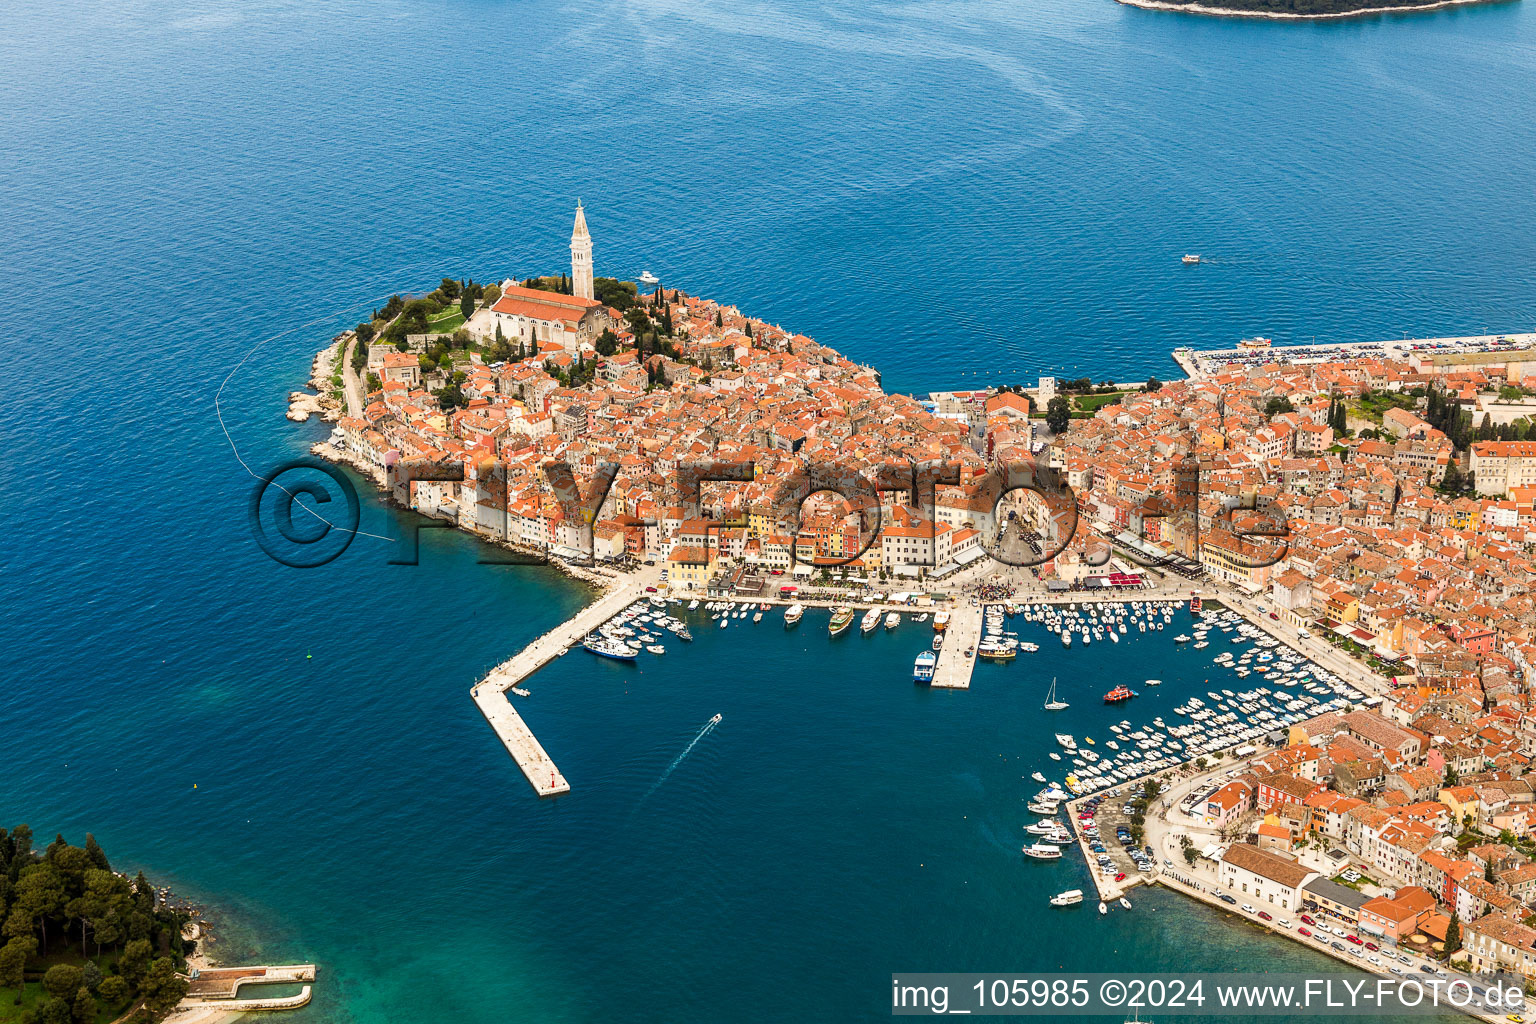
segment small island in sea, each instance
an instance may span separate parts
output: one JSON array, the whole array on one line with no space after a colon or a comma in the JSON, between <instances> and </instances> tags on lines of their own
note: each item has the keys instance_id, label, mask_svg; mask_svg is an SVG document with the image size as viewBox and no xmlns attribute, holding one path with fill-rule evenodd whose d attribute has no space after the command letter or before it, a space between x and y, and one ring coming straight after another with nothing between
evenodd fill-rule
<instances>
[{"instance_id":1,"label":"small island in sea","mask_svg":"<svg viewBox=\"0 0 1536 1024\"><path fill-rule=\"evenodd\" d=\"M1152 10L1166 10L1220 17L1251 17L1305 20L1343 18L1377 14L1418 12L1468 4L1496 2L1500 0L1203 0L1117 0L1124 4Z\"/></svg>"}]
</instances>

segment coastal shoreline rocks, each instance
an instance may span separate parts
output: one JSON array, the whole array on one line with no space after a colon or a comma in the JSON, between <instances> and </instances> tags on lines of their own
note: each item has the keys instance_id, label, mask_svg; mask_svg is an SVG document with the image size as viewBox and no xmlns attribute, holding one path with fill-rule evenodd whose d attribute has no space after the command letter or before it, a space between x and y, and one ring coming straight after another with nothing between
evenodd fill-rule
<instances>
[{"instance_id":1,"label":"coastal shoreline rocks","mask_svg":"<svg viewBox=\"0 0 1536 1024\"><path fill-rule=\"evenodd\" d=\"M1293 21L1333 20L1385 14L1416 13L1446 8L1489 3L1497 0L1441 0L1409 6L1371 7L1349 11L1309 14L1244 10L1195 3L1183 4L1167 2L1163 0L1115 0L1120 4L1149 10L1172 11L1207 16L1249 18Z\"/></svg>"},{"instance_id":2,"label":"coastal shoreline rocks","mask_svg":"<svg viewBox=\"0 0 1536 1024\"><path fill-rule=\"evenodd\" d=\"M289 393L287 419L297 422L305 422L313 415L319 415L325 422L336 422L342 417L342 407L331 396L332 387L331 376L342 344L351 332L344 332L332 339L331 344L316 354L312 362L310 378L307 385L310 391L294 391Z\"/></svg>"}]
</instances>

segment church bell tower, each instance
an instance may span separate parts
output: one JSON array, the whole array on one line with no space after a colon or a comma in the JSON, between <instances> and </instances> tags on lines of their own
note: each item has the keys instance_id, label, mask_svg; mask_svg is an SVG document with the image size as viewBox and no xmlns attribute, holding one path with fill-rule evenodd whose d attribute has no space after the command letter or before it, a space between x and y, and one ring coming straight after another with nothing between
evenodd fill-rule
<instances>
[{"instance_id":1,"label":"church bell tower","mask_svg":"<svg viewBox=\"0 0 1536 1024\"><path fill-rule=\"evenodd\" d=\"M572 289L575 296L589 299L594 298L592 252L592 245L581 203L578 201L570 246L571 250L571 267Z\"/></svg>"}]
</instances>

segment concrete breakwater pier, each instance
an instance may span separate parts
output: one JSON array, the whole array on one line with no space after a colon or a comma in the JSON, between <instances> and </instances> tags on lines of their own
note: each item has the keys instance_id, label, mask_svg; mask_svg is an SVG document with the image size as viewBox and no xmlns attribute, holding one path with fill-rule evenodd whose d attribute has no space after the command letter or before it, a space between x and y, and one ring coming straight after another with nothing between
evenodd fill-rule
<instances>
[{"instance_id":1,"label":"concrete breakwater pier","mask_svg":"<svg viewBox=\"0 0 1536 1024\"><path fill-rule=\"evenodd\" d=\"M571 787L508 698L508 691L643 595L650 580L649 574L619 582L601 598L555 628L542 635L511 658L497 666L472 688L471 696L495 733L540 797L553 796L569 792Z\"/></svg>"}]
</instances>

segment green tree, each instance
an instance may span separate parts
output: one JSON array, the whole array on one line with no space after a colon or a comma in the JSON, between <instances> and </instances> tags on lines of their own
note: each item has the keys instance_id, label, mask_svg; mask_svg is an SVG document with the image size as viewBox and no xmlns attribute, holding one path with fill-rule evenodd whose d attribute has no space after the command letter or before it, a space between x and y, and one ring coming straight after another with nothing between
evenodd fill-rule
<instances>
[{"instance_id":1,"label":"green tree","mask_svg":"<svg viewBox=\"0 0 1536 1024\"><path fill-rule=\"evenodd\" d=\"M23 870L16 882L14 899L4 926L4 934L8 937L29 934L36 928L41 932L43 954L47 951L48 919L62 914L65 901L65 894L61 878L51 864L44 862L31 865Z\"/></svg>"},{"instance_id":2,"label":"green tree","mask_svg":"<svg viewBox=\"0 0 1536 1024\"><path fill-rule=\"evenodd\" d=\"M459 282L451 278L444 277L437 290L448 300L451 301L459 297L461 293L461 286Z\"/></svg>"},{"instance_id":3,"label":"green tree","mask_svg":"<svg viewBox=\"0 0 1536 1024\"><path fill-rule=\"evenodd\" d=\"M1461 948L1461 931L1458 914L1453 911L1447 928L1444 948L1447 956Z\"/></svg>"},{"instance_id":4,"label":"green tree","mask_svg":"<svg viewBox=\"0 0 1536 1024\"><path fill-rule=\"evenodd\" d=\"M1186 847L1183 851L1183 857L1188 865L1192 867L1199 858L1199 852L1192 847Z\"/></svg>"},{"instance_id":5,"label":"green tree","mask_svg":"<svg viewBox=\"0 0 1536 1024\"><path fill-rule=\"evenodd\" d=\"M493 305L501 297L502 291L501 286L494 284L485 286L481 295L482 302L487 306Z\"/></svg>"},{"instance_id":6,"label":"green tree","mask_svg":"<svg viewBox=\"0 0 1536 1024\"><path fill-rule=\"evenodd\" d=\"M461 295L459 305L462 316L467 320L472 316L475 310L475 301L467 290Z\"/></svg>"},{"instance_id":7,"label":"green tree","mask_svg":"<svg viewBox=\"0 0 1536 1024\"><path fill-rule=\"evenodd\" d=\"M1148 379L1145 384L1143 390L1149 393L1159 391L1163 385L1161 381L1154 377Z\"/></svg>"},{"instance_id":8,"label":"green tree","mask_svg":"<svg viewBox=\"0 0 1536 1024\"><path fill-rule=\"evenodd\" d=\"M82 971L78 967L67 964L56 964L48 969L43 978L43 986L54 997L62 999L71 999L83 983Z\"/></svg>"},{"instance_id":9,"label":"green tree","mask_svg":"<svg viewBox=\"0 0 1536 1024\"><path fill-rule=\"evenodd\" d=\"M1287 396L1274 396L1268 399L1265 408L1265 414L1267 418L1272 418L1277 415L1294 411L1294 407L1290 400Z\"/></svg>"},{"instance_id":10,"label":"green tree","mask_svg":"<svg viewBox=\"0 0 1536 1024\"><path fill-rule=\"evenodd\" d=\"M99 988L100 997L108 1006L117 1007L127 1002L133 993L131 987L125 979L118 975L110 975L103 980Z\"/></svg>"},{"instance_id":11,"label":"green tree","mask_svg":"<svg viewBox=\"0 0 1536 1024\"><path fill-rule=\"evenodd\" d=\"M38 1013L37 1018L38 1024L73 1024L73 1009L69 1001L55 997L50 997L38 1007Z\"/></svg>"},{"instance_id":12,"label":"green tree","mask_svg":"<svg viewBox=\"0 0 1536 1024\"><path fill-rule=\"evenodd\" d=\"M1067 431L1071 419L1070 402L1063 396L1056 396L1051 399L1047 405L1046 418L1047 425L1053 434L1061 434Z\"/></svg>"},{"instance_id":13,"label":"green tree","mask_svg":"<svg viewBox=\"0 0 1536 1024\"><path fill-rule=\"evenodd\" d=\"M117 972L132 986L137 987L148 971L152 954L152 947L149 941L143 938L137 938L128 942L117 962Z\"/></svg>"},{"instance_id":14,"label":"green tree","mask_svg":"<svg viewBox=\"0 0 1536 1024\"><path fill-rule=\"evenodd\" d=\"M23 984L23 973L27 960L36 954L38 941L30 935L13 938L0 949L0 986L17 990L16 1003L20 1003Z\"/></svg>"},{"instance_id":15,"label":"green tree","mask_svg":"<svg viewBox=\"0 0 1536 1024\"><path fill-rule=\"evenodd\" d=\"M82 966L82 984L93 993L98 990L103 980L103 976L100 968L94 960L87 960Z\"/></svg>"},{"instance_id":16,"label":"green tree","mask_svg":"<svg viewBox=\"0 0 1536 1024\"><path fill-rule=\"evenodd\" d=\"M76 992L73 998L71 1006L72 1012L72 1020L77 1024L86 1024L95 1018L97 1011L97 1004L90 989L82 985Z\"/></svg>"},{"instance_id":17,"label":"green tree","mask_svg":"<svg viewBox=\"0 0 1536 1024\"><path fill-rule=\"evenodd\" d=\"M1448 491L1459 491L1462 485L1461 472L1456 458L1453 456L1448 463L1441 486Z\"/></svg>"},{"instance_id":18,"label":"green tree","mask_svg":"<svg viewBox=\"0 0 1536 1024\"><path fill-rule=\"evenodd\" d=\"M166 956L153 961L139 988L139 994L152 1021L162 1020L171 1013L187 992L188 983L176 974L174 962Z\"/></svg>"}]
</instances>

